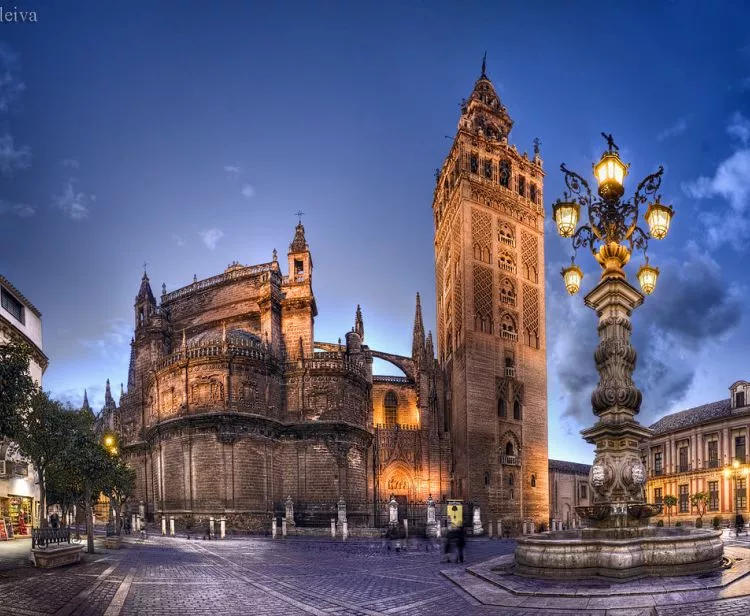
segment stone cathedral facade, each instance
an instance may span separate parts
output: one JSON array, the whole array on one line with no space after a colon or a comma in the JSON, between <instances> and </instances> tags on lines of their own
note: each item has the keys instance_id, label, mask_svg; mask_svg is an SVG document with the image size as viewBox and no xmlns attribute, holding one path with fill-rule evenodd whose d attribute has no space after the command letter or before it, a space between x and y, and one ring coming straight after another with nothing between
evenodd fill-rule
<instances>
[{"instance_id":1,"label":"stone cathedral facade","mask_svg":"<svg viewBox=\"0 0 750 616\"><path fill-rule=\"evenodd\" d=\"M520 155L507 141L512 122L483 71L463 109L455 142L438 176L434 200L438 322L437 359L431 332L426 334L418 294L409 357L368 347L362 311L357 305L353 324L338 341L317 341L313 330L317 309L313 288L313 258L301 222L288 249L285 274L274 250L271 262L247 266L233 263L222 273L169 292L163 287L158 303L145 272L134 304L134 327L128 383L117 408L108 408L109 423L120 433L122 454L138 476L133 502L148 519L225 516L230 526L249 529L268 528L271 518L289 497L295 504L295 518L322 516L327 523L331 505L344 498L352 525L378 526L392 495L399 504L399 517L410 517L410 506L457 497L480 506L484 523L502 518L506 524L548 521L542 181L543 171L537 148L533 159ZM403 377L373 375L373 358L383 359L402 369Z\"/></svg>"}]
</instances>

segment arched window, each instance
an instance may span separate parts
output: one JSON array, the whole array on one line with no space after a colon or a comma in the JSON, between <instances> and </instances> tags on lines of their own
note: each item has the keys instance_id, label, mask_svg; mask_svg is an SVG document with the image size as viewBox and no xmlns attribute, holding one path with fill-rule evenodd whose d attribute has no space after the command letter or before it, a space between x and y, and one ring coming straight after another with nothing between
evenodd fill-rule
<instances>
[{"instance_id":1,"label":"arched window","mask_svg":"<svg viewBox=\"0 0 750 616\"><path fill-rule=\"evenodd\" d=\"M511 273L516 273L516 267L514 258L512 254L508 252L500 252L498 259L498 267L502 269Z\"/></svg>"},{"instance_id":2,"label":"arched window","mask_svg":"<svg viewBox=\"0 0 750 616\"><path fill-rule=\"evenodd\" d=\"M512 473L508 475L508 484L509 486L513 486L514 484L514 477ZM511 497L512 499L512 496Z\"/></svg>"},{"instance_id":3,"label":"arched window","mask_svg":"<svg viewBox=\"0 0 750 616\"><path fill-rule=\"evenodd\" d=\"M530 481L531 487L536 487L536 477L533 473L531 476L531 480Z\"/></svg>"},{"instance_id":4,"label":"arched window","mask_svg":"<svg viewBox=\"0 0 750 616\"><path fill-rule=\"evenodd\" d=\"M489 248L483 248L482 251L482 256L481 260L484 262L489 264L491 261L491 254Z\"/></svg>"},{"instance_id":5,"label":"arched window","mask_svg":"<svg viewBox=\"0 0 750 616\"><path fill-rule=\"evenodd\" d=\"M507 224L503 223L498 230L498 240L501 242L511 246L515 246L515 240L513 231L511 227Z\"/></svg>"},{"instance_id":6,"label":"arched window","mask_svg":"<svg viewBox=\"0 0 750 616\"><path fill-rule=\"evenodd\" d=\"M515 420L520 420L521 418L521 406L519 401L515 399L513 409L513 416Z\"/></svg>"},{"instance_id":7,"label":"arched window","mask_svg":"<svg viewBox=\"0 0 750 616\"><path fill-rule=\"evenodd\" d=\"M503 315L501 322L501 337L511 340L517 340L517 330L515 322L512 316L507 313Z\"/></svg>"},{"instance_id":8,"label":"arched window","mask_svg":"<svg viewBox=\"0 0 750 616\"><path fill-rule=\"evenodd\" d=\"M490 484L490 474L489 472L485 472L484 475L484 482L485 486L489 486Z\"/></svg>"},{"instance_id":9,"label":"arched window","mask_svg":"<svg viewBox=\"0 0 750 616\"><path fill-rule=\"evenodd\" d=\"M478 156L475 154L471 154L470 157L470 169L472 173L478 173L479 163Z\"/></svg>"},{"instance_id":10,"label":"arched window","mask_svg":"<svg viewBox=\"0 0 750 616\"><path fill-rule=\"evenodd\" d=\"M485 158L484 163L484 176L489 179L493 178L492 177L493 171L493 164L491 160Z\"/></svg>"},{"instance_id":11,"label":"arched window","mask_svg":"<svg viewBox=\"0 0 750 616\"><path fill-rule=\"evenodd\" d=\"M535 183L530 183L529 188L531 202L537 203L538 195L537 191L537 187Z\"/></svg>"},{"instance_id":12,"label":"arched window","mask_svg":"<svg viewBox=\"0 0 750 616\"><path fill-rule=\"evenodd\" d=\"M506 445L505 451L507 456L515 456L514 451L513 444L510 440Z\"/></svg>"},{"instance_id":13,"label":"arched window","mask_svg":"<svg viewBox=\"0 0 750 616\"><path fill-rule=\"evenodd\" d=\"M525 196L526 192L526 188L525 179L523 176L519 176L518 179L518 194L522 196Z\"/></svg>"},{"instance_id":14,"label":"arched window","mask_svg":"<svg viewBox=\"0 0 750 616\"><path fill-rule=\"evenodd\" d=\"M512 306L516 306L516 293L514 285L510 279L504 279L501 284L500 295L500 299L501 303L507 305Z\"/></svg>"},{"instance_id":15,"label":"arched window","mask_svg":"<svg viewBox=\"0 0 750 616\"><path fill-rule=\"evenodd\" d=\"M501 397L501 398L498 399L497 408L498 406L498 416L502 418L505 418L507 413L506 408L506 404L505 399Z\"/></svg>"},{"instance_id":16,"label":"arched window","mask_svg":"<svg viewBox=\"0 0 750 616\"><path fill-rule=\"evenodd\" d=\"M511 167L509 161L504 160L499 163L499 184L505 188L509 188L511 175Z\"/></svg>"},{"instance_id":17,"label":"arched window","mask_svg":"<svg viewBox=\"0 0 750 616\"><path fill-rule=\"evenodd\" d=\"M482 248L479 243L475 243L473 246L473 255L475 259L479 260L483 260L483 253Z\"/></svg>"},{"instance_id":18,"label":"arched window","mask_svg":"<svg viewBox=\"0 0 750 616\"><path fill-rule=\"evenodd\" d=\"M398 401L395 393L391 390L386 393L384 404L385 410L385 422L387 426L395 426L397 421L397 415Z\"/></svg>"}]
</instances>

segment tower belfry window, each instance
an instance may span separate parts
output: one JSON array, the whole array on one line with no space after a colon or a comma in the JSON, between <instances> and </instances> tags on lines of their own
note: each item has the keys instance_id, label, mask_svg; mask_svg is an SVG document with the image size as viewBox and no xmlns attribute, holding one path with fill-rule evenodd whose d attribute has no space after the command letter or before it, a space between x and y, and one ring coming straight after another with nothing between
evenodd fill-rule
<instances>
[{"instance_id":1,"label":"tower belfry window","mask_svg":"<svg viewBox=\"0 0 750 616\"><path fill-rule=\"evenodd\" d=\"M526 188L525 179L523 176L519 176L518 179L518 194L522 196L525 196L526 192Z\"/></svg>"},{"instance_id":2,"label":"tower belfry window","mask_svg":"<svg viewBox=\"0 0 750 616\"><path fill-rule=\"evenodd\" d=\"M478 156L475 154L471 154L470 159L470 169L472 173L477 174L479 169L479 163Z\"/></svg>"},{"instance_id":3,"label":"tower belfry window","mask_svg":"<svg viewBox=\"0 0 750 616\"><path fill-rule=\"evenodd\" d=\"M499 169L499 184L504 187L508 188L510 184L511 172L510 164L508 160L504 160L500 162Z\"/></svg>"},{"instance_id":4,"label":"tower belfry window","mask_svg":"<svg viewBox=\"0 0 750 616\"><path fill-rule=\"evenodd\" d=\"M295 259L294 262L294 270L295 276L299 276L304 274L304 264L302 260Z\"/></svg>"},{"instance_id":5,"label":"tower belfry window","mask_svg":"<svg viewBox=\"0 0 750 616\"><path fill-rule=\"evenodd\" d=\"M484 163L484 176L489 179L493 178L492 177L493 169L493 164L491 160L485 160Z\"/></svg>"},{"instance_id":6,"label":"tower belfry window","mask_svg":"<svg viewBox=\"0 0 750 616\"><path fill-rule=\"evenodd\" d=\"M396 395L393 391L387 391L384 402L385 414L385 420L386 426L395 426L397 422L397 413L398 403Z\"/></svg>"}]
</instances>

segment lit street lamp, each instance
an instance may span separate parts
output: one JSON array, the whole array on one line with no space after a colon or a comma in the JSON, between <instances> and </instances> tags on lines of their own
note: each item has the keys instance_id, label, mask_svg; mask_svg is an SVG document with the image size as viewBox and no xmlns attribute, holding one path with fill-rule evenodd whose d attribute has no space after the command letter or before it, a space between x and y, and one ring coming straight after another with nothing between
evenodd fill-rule
<instances>
[{"instance_id":1,"label":"lit street lamp","mask_svg":"<svg viewBox=\"0 0 750 616\"><path fill-rule=\"evenodd\" d=\"M729 479L734 478L734 501L735 523L737 520L737 516L739 515L738 498L737 480L741 478L746 479L750 473L750 469L746 466L740 464L739 460L734 459L732 463L731 467L726 467L723 472L725 478ZM739 528L736 528L736 532L739 533Z\"/></svg>"},{"instance_id":2,"label":"lit street lamp","mask_svg":"<svg viewBox=\"0 0 750 616\"><path fill-rule=\"evenodd\" d=\"M611 135L602 134L607 142L607 149L593 168L598 187L597 194L592 193L589 183L581 176L562 165L567 190L553 206L552 213L560 236L571 239L575 254L570 265L561 271L566 289L572 295L579 291L584 273L574 261L578 248L588 247L603 270L600 281L585 297L585 304L598 314L600 342L594 355L600 380L591 398L593 412L600 419L593 427L582 431L583 438L596 446L595 459L589 474L593 495L593 507L581 507L578 513L603 525L625 526L629 519L641 519L657 513L657 508L645 504L644 486L647 478L637 444L651 435L651 430L640 425L635 418L640 409L642 396L632 379L637 354L630 343L632 313L655 289L660 269L649 264L647 256L637 275L642 293L629 283L623 269L636 249L646 253L649 239L662 239L667 235L674 210L660 202L659 189L663 172L662 167L639 183L632 198L623 201L629 165L620 160L618 148ZM639 226L639 208L649 203L644 217L649 233ZM583 209L587 220L579 225Z\"/></svg>"}]
</instances>

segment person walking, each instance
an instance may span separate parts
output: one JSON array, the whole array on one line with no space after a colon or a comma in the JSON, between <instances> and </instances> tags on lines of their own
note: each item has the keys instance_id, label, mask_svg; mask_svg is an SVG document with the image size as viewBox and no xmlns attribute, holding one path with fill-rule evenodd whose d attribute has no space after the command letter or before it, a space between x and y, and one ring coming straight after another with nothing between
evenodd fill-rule
<instances>
[{"instance_id":1,"label":"person walking","mask_svg":"<svg viewBox=\"0 0 750 616\"><path fill-rule=\"evenodd\" d=\"M457 556L457 563L464 563L464 552L466 541L466 537L464 527L460 526L457 532L456 543L458 555Z\"/></svg>"},{"instance_id":2,"label":"person walking","mask_svg":"<svg viewBox=\"0 0 750 616\"><path fill-rule=\"evenodd\" d=\"M440 562L447 563L451 563L451 555L453 543L455 539L455 530L453 526L450 526L446 534L444 546L444 559Z\"/></svg>"}]
</instances>

